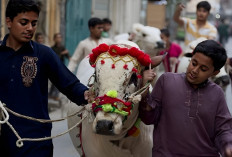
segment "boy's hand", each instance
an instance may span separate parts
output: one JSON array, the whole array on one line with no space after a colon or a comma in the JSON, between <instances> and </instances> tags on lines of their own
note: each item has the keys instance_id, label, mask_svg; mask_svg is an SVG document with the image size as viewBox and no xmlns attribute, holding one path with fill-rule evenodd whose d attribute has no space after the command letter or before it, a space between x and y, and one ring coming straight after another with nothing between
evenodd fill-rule
<instances>
[{"instance_id":1,"label":"boy's hand","mask_svg":"<svg viewBox=\"0 0 232 157\"><path fill-rule=\"evenodd\" d=\"M93 102L95 98L95 94L92 92L88 90L87 89L84 93L84 97L86 101L87 99L88 103L92 103Z\"/></svg>"},{"instance_id":2,"label":"boy's hand","mask_svg":"<svg viewBox=\"0 0 232 157\"><path fill-rule=\"evenodd\" d=\"M156 75L156 73L151 69L147 70L146 69L143 73L143 85L144 85L148 82L152 82Z\"/></svg>"},{"instance_id":3,"label":"boy's hand","mask_svg":"<svg viewBox=\"0 0 232 157\"><path fill-rule=\"evenodd\" d=\"M228 145L227 147L226 145L225 153L225 157L232 157L232 145Z\"/></svg>"},{"instance_id":4,"label":"boy's hand","mask_svg":"<svg viewBox=\"0 0 232 157\"><path fill-rule=\"evenodd\" d=\"M176 9L176 10L181 12L185 7L182 3L178 3Z\"/></svg>"}]
</instances>

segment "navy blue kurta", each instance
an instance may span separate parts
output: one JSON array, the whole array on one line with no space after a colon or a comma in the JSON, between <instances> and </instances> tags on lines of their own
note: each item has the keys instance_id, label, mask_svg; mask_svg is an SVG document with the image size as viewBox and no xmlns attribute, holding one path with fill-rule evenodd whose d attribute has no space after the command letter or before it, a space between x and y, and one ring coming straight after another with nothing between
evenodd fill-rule
<instances>
[{"instance_id":1,"label":"navy blue kurta","mask_svg":"<svg viewBox=\"0 0 232 157\"><path fill-rule=\"evenodd\" d=\"M18 51L14 51L13 49L6 46L7 34L1 44L0 49L0 101L6 104L8 108L18 113L36 118L45 119L49 119L48 108L48 79L64 94L73 102L79 105L88 103L84 99L84 93L87 89L76 77L73 73L68 70L51 48L32 41L24 44ZM0 139L0 153L6 157L52 157L53 148L52 141L32 142L24 141L24 146L20 148L16 147L16 142L17 138L6 124L3 124ZM10 114L9 122L11 123L22 138L39 138L51 136L52 123L44 124L20 118Z\"/></svg>"}]
</instances>

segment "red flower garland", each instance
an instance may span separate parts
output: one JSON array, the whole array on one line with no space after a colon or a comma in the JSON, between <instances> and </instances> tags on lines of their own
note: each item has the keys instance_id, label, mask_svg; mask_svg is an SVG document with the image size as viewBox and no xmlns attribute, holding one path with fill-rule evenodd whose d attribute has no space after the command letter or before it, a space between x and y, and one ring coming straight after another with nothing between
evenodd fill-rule
<instances>
[{"instance_id":1,"label":"red flower garland","mask_svg":"<svg viewBox=\"0 0 232 157\"><path fill-rule=\"evenodd\" d=\"M101 64L104 64L106 62L103 60L101 60Z\"/></svg>"},{"instance_id":2,"label":"red flower garland","mask_svg":"<svg viewBox=\"0 0 232 157\"><path fill-rule=\"evenodd\" d=\"M101 53L108 52L112 56L118 56L116 55L122 56L127 55L127 54L131 56L136 58L140 63L140 64L144 66L148 66L151 62L150 56L142 51L134 47L130 48L131 49L126 48L122 48L116 45L107 46L109 45L102 43L104 44L101 44L97 47L93 49L92 48L92 53L89 55L90 59L90 63L93 64L95 63L97 58ZM115 66L113 63L112 68L115 68Z\"/></svg>"},{"instance_id":3,"label":"red flower garland","mask_svg":"<svg viewBox=\"0 0 232 157\"><path fill-rule=\"evenodd\" d=\"M122 67L127 70L128 70L128 65L126 64Z\"/></svg>"}]
</instances>

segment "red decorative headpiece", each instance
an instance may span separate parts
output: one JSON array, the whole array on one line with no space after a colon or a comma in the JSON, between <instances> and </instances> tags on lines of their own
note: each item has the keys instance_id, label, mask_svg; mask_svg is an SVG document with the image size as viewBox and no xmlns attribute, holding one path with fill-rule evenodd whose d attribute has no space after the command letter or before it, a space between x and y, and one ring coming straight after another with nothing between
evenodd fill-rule
<instances>
[{"instance_id":1,"label":"red decorative headpiece","mask_svg":"<svg viewBox=\"0 0 232 157\"><path fill-rule=\"evenodd\" d=\"M94 66L99 55L103 53L108 52L111 56L115 57L118 56L122 56L129 55L137 59L140 64L144 66L149 66L149 65L151 62L150 56L142 51L135 47L128 48L124 47L120 47L116 45L110 45L110 46L104 43L102 44L101 44L97 47L93 49L91 54L89 55L90 59L90 63Z\"/></svg>"}]
</instances>

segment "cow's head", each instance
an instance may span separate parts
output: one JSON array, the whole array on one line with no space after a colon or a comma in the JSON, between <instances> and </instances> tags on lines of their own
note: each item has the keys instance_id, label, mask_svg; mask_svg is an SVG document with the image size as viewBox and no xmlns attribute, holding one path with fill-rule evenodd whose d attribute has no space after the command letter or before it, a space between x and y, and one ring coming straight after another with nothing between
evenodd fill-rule
<instances>
[{"instance_id":1,"label":"cow's head","mask_svg":"<svg viewBox=\"0 0 232 157\"><path fill-rule=\"evenodd\" d=\"M131 40L135 42L139 45L140 49L144 50L147 53L151 56L155 56L159 52L165 48L165 44L162 40L160 36L161 33L159 29L155 27L147 26L141 25L143 24L136 23L134 25L133 23L132 34L133 36Z\"/></svg>"},{"instance_id":2,"label":"cow's head","mask_svg":"<svg viewBox=\"0 0 232 157\"><path fill-rule=\"evenodd\" d=\"M143 51L139 50L138 46L134 43L129 41L125 41L126 44L121 43L121 44L110 45L102 44L95 48L90 55L90 63L95 69L94 77L93 83L91 88L93 89L96 96L96 98L92 104L92 109L95 114L95 118L93 122L93 129L96 133L100 134L109 135L117 135L127 130L136 122L138 114L138 103L140 100L140 96L129 97L140 88L141 73L145 66L149 66L151 59L147 53L146 55ZM156 65L157 61L155 61L154 65Z\"/></svg>"}]
</instances>

